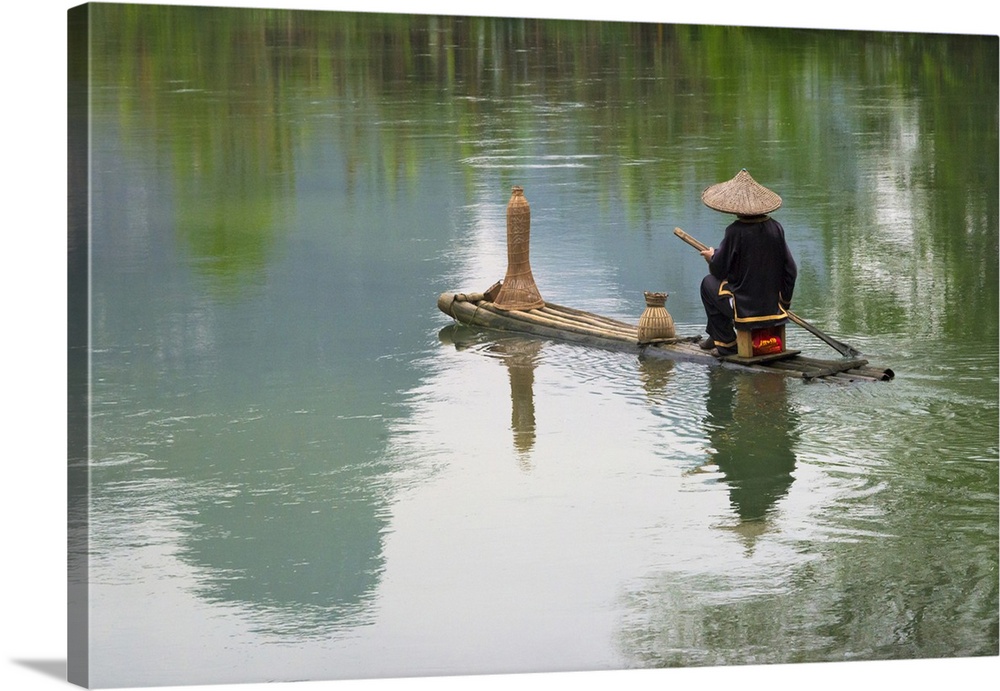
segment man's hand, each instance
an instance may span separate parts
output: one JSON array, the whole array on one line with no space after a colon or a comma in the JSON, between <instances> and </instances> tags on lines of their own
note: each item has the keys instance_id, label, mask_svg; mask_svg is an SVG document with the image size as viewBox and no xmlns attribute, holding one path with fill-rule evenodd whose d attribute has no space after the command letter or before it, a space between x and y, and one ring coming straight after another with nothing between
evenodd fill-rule
<instances>
[{"instance_id":1,"label":"man's hand","mask_svg":"<svg viewBox=\"0 0 1000 691\"><path fill-rule=\"evenodd\" d=\"M710 247L705 250L699 252L706 261L710 263L713 257L714 257L715 249Z\"/></svg>"}]
</instances>

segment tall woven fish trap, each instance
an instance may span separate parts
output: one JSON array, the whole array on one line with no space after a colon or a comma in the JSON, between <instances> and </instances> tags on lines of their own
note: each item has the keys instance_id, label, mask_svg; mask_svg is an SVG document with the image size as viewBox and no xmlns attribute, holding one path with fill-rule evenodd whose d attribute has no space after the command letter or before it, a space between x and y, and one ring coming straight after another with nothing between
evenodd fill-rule
<instances>
[{"instance_id":1,"label":"tall woven fish trap","mask_svg":"<svg viewBox=\"0 0 1000 691\"><path fill-rule=\"evenodd\" d=\"M495 303L496 307L505 310L527 310L541 308L545 304L537 288L531 270L529 258L530 232L530 207L521 186L514 186L506 211L507 225L507 244L508 264L506 274Z\"/></svg>"}]
</instances>

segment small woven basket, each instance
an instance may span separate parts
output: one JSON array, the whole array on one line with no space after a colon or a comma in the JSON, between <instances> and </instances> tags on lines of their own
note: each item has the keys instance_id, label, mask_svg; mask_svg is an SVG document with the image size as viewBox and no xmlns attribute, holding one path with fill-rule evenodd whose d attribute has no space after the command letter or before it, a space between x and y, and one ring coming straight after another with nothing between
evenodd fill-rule
<instances>
[{"instance_id":1,"label":"small woven basket","mask_svg":"<svg viewBox=\"0 0 1000 691\"><path fill-rule=\"evenodd\" d=\"M660 292L648 292L644 292L646 307L640 318L638 326L638 343L643 344L660 339L671 339L676 337L675 325L672 318L664 305L669 294Z\"/></svg>"}]
</instances>

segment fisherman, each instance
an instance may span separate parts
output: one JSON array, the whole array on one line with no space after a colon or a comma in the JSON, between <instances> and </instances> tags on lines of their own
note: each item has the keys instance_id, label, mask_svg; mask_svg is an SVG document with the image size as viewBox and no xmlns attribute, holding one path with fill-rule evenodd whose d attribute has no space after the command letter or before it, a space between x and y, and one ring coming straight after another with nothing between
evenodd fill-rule
<instances>
[{"instance_id":1,"label":"fisherman","mask_svg":"<svg viewBox=\"0 0 1000 691\"><path fill-rule=\"evenodd\" d=\"M736 215L737 219L726 228L724 237L717 249L711 247L701 252L709 266L709 273L701 283L701 295L707 317L708 337L699 344L706 350L715 349L719 355L731 355L737 352L736 328L763 328L785 323L797 274L797 267L785 239L783 227L768 214L781 207L782 200L776 193L757 183L744 168L733 179L707 187L701 197L704 204L713 210Z\"/></svg>"}]
</instances>

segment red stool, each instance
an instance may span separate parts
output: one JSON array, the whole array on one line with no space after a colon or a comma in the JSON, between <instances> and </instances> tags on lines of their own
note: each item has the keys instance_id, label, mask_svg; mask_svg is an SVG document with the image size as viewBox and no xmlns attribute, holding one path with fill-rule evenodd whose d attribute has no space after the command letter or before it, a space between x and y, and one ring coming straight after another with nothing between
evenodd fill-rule
<instances>
[{"instance_id":1,"label":"red stool","mask_svg":"<svg viewBox=\"0 0 1000 691\"><path fill-rule=\"evenodd\" d=\"M740 358L748 358L785 353L785 322L774 326L745 330L741 330L737 325L737 353Z\"/></svg>"}]
</instances>

